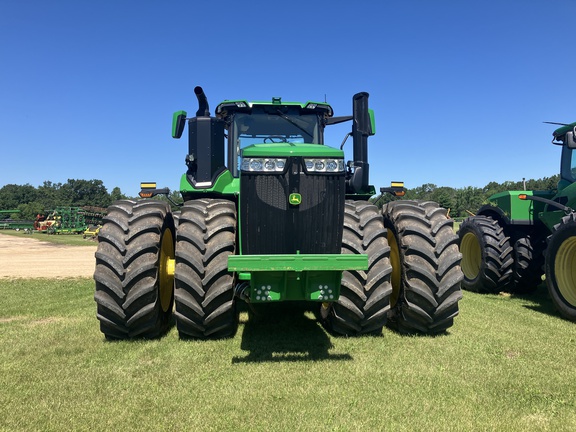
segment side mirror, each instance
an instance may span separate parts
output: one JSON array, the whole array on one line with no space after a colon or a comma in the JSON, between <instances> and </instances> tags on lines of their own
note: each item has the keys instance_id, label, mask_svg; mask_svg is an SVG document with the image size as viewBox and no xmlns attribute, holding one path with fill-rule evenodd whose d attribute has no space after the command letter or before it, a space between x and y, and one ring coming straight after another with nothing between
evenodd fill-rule
<instances>
[{"instance_id":1,"label":"side mirror","mask_svg":"<svg viewBox=\"0 0 576 432\"><path fill-rule=\"evenodd\" d=\"M187 113L187 112L182 110L174 113L172 123L172 137L179 139L182 135L185 126Z\"/></svg>"},{"instance_id":2,"label":"side mirror","mask_svg":"<svg viewBox=\"0 0 576 432\"><path fill-rule=\"evenodd\" d=\"M573 130L566 133L564 140L565 145L570 149L575 149L576 147L576 143L575 139L576 133L576 125Z\"/></svg>"},{"instance_id":3,"label":"side mirror","mask_svg":"<svg viewBox=\"0 0 576 432\"><path fill-rule=\"evenodd\" d=\"M376 132L375 119L374 111L371 109L368 110L369 115L370 125L369 135L371 136L375 135Z\"/></svg>"},{"instance_id":4,"label":"side mirror","mask_svg":"<svg viewBox=\"0 0 576 432\"><path fill-rule=\"evenodd\" d=\"M357 132L365 136L371 135L371 122L373 115L373 113L370 117L370 110L368 107L368 99L369 95L365 92L354 94L353 99L353 134Z\"/></svg>"}]
</instances>

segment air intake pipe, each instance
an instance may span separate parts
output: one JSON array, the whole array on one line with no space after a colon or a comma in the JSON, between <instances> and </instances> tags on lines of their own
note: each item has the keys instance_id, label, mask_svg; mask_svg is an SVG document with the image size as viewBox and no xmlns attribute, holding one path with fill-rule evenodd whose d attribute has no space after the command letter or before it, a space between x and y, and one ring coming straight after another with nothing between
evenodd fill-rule
<instances>
[{"instance_id":1,"label":"air intake pipe","mask_svg":"<svg viewBox=\"0 0 576 432\"><path fill-rule=\"evenodd\" d=\"M192 186L197 189L207 189L213 187L218 177L226 168L224 164L224 121L210 117L209 107L206 95L201 87L197 85L194 89L199 105L196 117L189 119L189 152L186 158L186 163L188 167L187 177Z\"/></svg>"},{"instance_id":2,"label":"air intake pipe","mask_svg":"<svg viewBox=\"0 0 576 432\"><path fill-rule=\"evenodd\" d=\"M196 116L199 117L210 117L209 105L208 104L207 98L201 86L196 86L194 89L194 93L195 93L198 100L199 107L197 113L196 111Z\"/></svg>"}]
</instances>

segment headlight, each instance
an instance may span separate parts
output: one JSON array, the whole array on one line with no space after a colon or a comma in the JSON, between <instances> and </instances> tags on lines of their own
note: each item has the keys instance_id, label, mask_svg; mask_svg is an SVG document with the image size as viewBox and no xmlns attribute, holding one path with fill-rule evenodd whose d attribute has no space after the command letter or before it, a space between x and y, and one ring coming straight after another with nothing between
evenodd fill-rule
<instances>
[{"instance_id":1,"label":"headlight","mask_svg":"<svg viewBox=\"0 0 576 432\"><path fill-rule=\"evenodd\" d=\"M262 160L256 159L252 160L251 160L249 164L249 170L252 171L262 171L263 165L263 164Z\"/></svg>"},{"instance_id":2,"label":"headlight","mask_svg":"<svg viewBox=\"0 0 576 432\"><path fill-rule=\"evenodd\" d=\"M248 172L281 172L284 170L286 159L274 158L243 158L241 164L241 170Z\"/></svg>"},{"instance_id":3,"label":"headlight","mask_svg":"<svg viewBox=\"0 0 576 432\"><path fill-rule=\"evenodd\" d=\"M344 163L343 159L305 159L305 167L308 172L324 172L322 173L343 172L344 170Z\"/></svg>"}]
</instances>

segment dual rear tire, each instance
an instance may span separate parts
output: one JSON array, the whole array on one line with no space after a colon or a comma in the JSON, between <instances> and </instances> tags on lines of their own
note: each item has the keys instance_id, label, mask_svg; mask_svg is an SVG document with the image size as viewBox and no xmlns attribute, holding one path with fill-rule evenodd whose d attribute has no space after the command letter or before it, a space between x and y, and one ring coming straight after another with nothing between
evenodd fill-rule
<instances>
[{"instance_id":1,"label":"dual rear tire","mask_svg":"<svg viewBox=\"0 0 576 432\"><path fill-rule=\"evenodd\" d=\"M96 253L96 266L94 276L96 287L94 298L97 304L97 317L100 322L100 329L108 339L149 338L159 337L168 330L171 320L174 299L173 292L174 279L171 268L175 253L175 229L169 206L165 203L158 201L143 201L121 200L110 206L98 235L98 247Z\"/></svg>"},{"instance_id":2,"label":"dual rear tire","mask_svg":"<svg viewBox=\"0 0 576 432\"><path fill-rule=\"evenodd\" d=\"M460 248L462 255L462 269L464 273L463 288L473 292L495 294L505 290L517 294L533 292L541 282L542 271L544 242L537 236L535 231L510 227L505 228L500 221L486 215L478 215L466 219L461 225L459 230Z\"/></svg>"},{"instance_id":3,"label":"dual rear tire","mask_svg":"<svg viewBox=\"0 0 576 432\"><path fill-rule=\"evenodd\" d=\"M234 204L225 200L197 200L186 203L176 218L178 229L176 235L175 220L167 203L155 200L132 201L123 199L110 206L99 234L94 277L96 283L95 298L101 331L109 339L156 338L161 336L170 328L175 304L175 318L180 337L202 339L228 337L235 334L238 321L233 292L234 278L227 270L227 256L235 253L236 213Z\"/></svg>"},{"instance_id":4,"label":"dual rear tire","mask_svg":"<svg viewBox=\"0 0 576 432\"><path fill-rule=\"evenodd\" d=\"M563 217L560 223L554 226L552 234L548 238L547 248L535 235L512 232L512 236L507 236L498 221L488 216L473 216L463 222L459 230L460 248L463 256L462 267L464 274L463 287L468 290L481 293L496 293L506 290L516 293L524 293L532 291L541 283L542 267L543 263L546 277L546 284L552 302L560 314L566 319L576 322L576 212Z\"/></svg>"},{"instance_id":5,"label":"dual rear tire","mask_svg":"<svg viewBox=\"0 0 576 432\"><path fill-rule=\"evenodd\" d=\"M383 207L384 224L387 230L387 236L391 251L393 292L391 298L389 317L389 325L402 333L414 333L435 334L444 333L453 323L453 319L459 314L458 303L462 296L460 287L463 276L460 266L461 255L458 248L458 239L453 230L453 221L447 217L447 211L434 202L401 200L390 202Z\"/></svg>"},{"instance_id":6,"label":"dual rear tire","mask_svg":"<svg viewBox=\"0 0 576 432\"><path fill-rule=\"evenodd\" d=\"M460 285L463 276L460 267L461 256L458 249L458 240L446 211L433 202L405 201L396 201L386 204L380 213L369 202L346 202L346 211L342 253L367 253L369 257L369 268L367 272L343 272L340 300L329 306L322 305L321 316L330 331L343 335L379 334L385 324L403 333L439 334L451 327L458 312L458 303L462 296Z\"/></svg>"}]
</instances>

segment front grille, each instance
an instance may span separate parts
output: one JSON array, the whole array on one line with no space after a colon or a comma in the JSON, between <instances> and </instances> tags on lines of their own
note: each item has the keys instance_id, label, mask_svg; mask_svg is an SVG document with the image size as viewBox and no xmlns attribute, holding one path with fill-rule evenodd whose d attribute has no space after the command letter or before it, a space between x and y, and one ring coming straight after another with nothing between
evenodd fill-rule
<instances>
[{"instance_id":1,"label":"front grille","mask_svg":"<svg viewBox=\"0 0 576 432\"><path fill-rule=\"evenodd\" d=\"M286 173L279 174L242 173L240 180L241 234L242 254L293 254L298 251L303 254L321 253L330 254L340 254L343 226L345 190L344 173L324 175L314 174L306 174L301 167L303 161L299 156L288 159ZM289 200L290 193L299 193L303 201L298 205L290 205Z\"/></svg>"}]
</instances>

